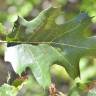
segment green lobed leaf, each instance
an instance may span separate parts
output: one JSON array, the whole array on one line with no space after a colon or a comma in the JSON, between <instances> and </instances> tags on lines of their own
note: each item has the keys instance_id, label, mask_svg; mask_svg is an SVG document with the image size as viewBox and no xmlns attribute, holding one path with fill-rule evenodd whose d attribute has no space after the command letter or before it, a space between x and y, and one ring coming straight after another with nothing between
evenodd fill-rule
<instances>
[{"instance_id":1,"label":"green lobed leaf","mask_svg":"<svg viewBox=\"0 0 96 96\"><path fill-rule=\"evenodd\" d=\"M56 23L56 18L57 20L58 16L64 16L60 8L54 8L50 7L39 14L36 18L29 22L19 16L18 20L15 22L13 30L7 37L7 41L9 42L13 42L26 43L39 44L37 45L23 44L7 48L5 55L6 60L12 63L13 66L15 71L20 74L23 72L26 67L30 65L30 67L35 77L39 83L40 84L44 87L49 85L50 83L50 79L49 68L52 64L56 63L61 65L64 66L67 71L72 78L75 78L80 75L79 68L79 61L82 56L91 55L95 55L96 49L96 37L91 36L90 29L89 31L88 27L91 23L91 18L85 13L81 13L80 15L73 19L66 22L60 23ZM47 50L47 55L45 54L45 50ZM27 58L28 60L25 59Z\"/></svg>"},{"instance_id":2,"label":"green lobed leaf","mask_svg":"<svg viewBox=\"0 0 96 96\"><path fill-rule=\"evenodd\" d=\"M60 61L60 63L63 59L63 55L58 52L57 50L50 46L45 44L43 44L36 46L29 44L22 44L12 47L7 48L5 56L5 61L9 61L11 62L13 67L15 71L16 72L20 75L25 69L26 67L30 67L31 70L36 79L39 83L41 85L44 87L49 86L51 82L49 68L50 70L50 66L58 61Z\"/></svg>"},{"instance_id":3,"label":"green lobed leaf","mask_svg":"<svg viewBox=\"0 0 96 96\"><path fill-rule=\"evenodd\" d=\"M20 41L25 42L23 41L28 42L37 42L35 43L42 42L50 42L59 37L63 35L67 32L69 33L75 29L83 27L84 28L80 30L80 31L84 29L85 29L86 25L87 27L90 23L91 22L90 19L86 13L81 13L80 15L73 19L66 22L64 22L60 24L56 23L56 19L60 16L61 16L65 17L62 15L64 15L62 11L58 8L48 7L50 8L46 9L39 14L40 15L36 17L36 18L31 21L29 21L29 22L22 18L23 17L18 17L17 21L15 22L13 30L7 37L7 41ZM85 27L83 25L82 27L82 23L84 23ZM46 37L46 38L43 37L47 36ZM26 39L25 37L26 35Z\"/></svg>"}]
</instances>

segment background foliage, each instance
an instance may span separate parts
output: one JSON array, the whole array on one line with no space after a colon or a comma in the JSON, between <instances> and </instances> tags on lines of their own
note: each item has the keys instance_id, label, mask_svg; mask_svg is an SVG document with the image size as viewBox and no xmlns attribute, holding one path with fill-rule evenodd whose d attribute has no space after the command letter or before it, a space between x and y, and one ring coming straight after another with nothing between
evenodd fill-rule
<instances>
[{"instance_id":1,"label":"background foliage","mask_svg":"<svg viewBox=\"0 0 96 96\"><path fill-rule=\"evenodd\" d=\"M65 92L64 93L64 95L75 96L81 96L86 95L91 96L95 96L95 91L96 85L95 81L96 71L95 72L96 66L95 53L96 47L95 43L96 43L95 35L96 29L96 1L94 0L19 0L19 2L16 1L18 0L0 0L0 40L6 41L5 40L4 34L8 34L7 39L8 42L12 42L7 45L12 47L8 47L6 54L6 60L11 62L11 64L5 62L3 58L4 58L4 49L6 44L4 43L0 43L0 84L4 84L0 88L0 95L3 96L16 96L16 95L21 96L22 93L25 96L48 96L48 92L45 89L46 86L49 86L50 82L49 67L49 65L54 63L50 69L52 82L56 84L59 91ZM20 42L26 43L26 41L30 43L31 42L35 41L42 42L49 42L55 38L54 42L58 44L50 43L50 45L46 44L40 44L38 47L38 44L32 44L34 45L26 44L20 44ZM43 11L40 16L36 17L42 10L44 10L50 6L51 5L57 7L62 6L62 12L60 13L60 9L56 10L52 9L47 12L48 11ZM76 78L74 81L70 76L74 78L78 75L79 77L78 64L80 68L80 78L82 79ZM26 28L27 28L27 32L31 33L27 35L23 33L22 35L22 32L26 32ZM63 30L64 32L69 31L68 35L63 34ZM37 30L42 35L38 35L35 30ZM29 59L32 58L39 59L37 60L37 64L35 60ZM15 72L19 73L19 75L22 75L22 78L18 76ZM48 38L47 37L49 33L49 32L53 32ZM29 63L33 63L35 62L36 63L34 67L34 65L30 65ZM69 67L69 63L70 61L73 67ZM11 85L3 83L9 83L10 79L11 81ZM64 62L63 67L62 67L60 62ZM30 69L26 69L26 67L31 67L31 72ZM27 22L31 20L32 20L33 18L34 22ZM68 61L67 63L65 59L63 58L66 57ZM18 15L23 18L18 19ZM83 10L84 14L80 16ZM58 30L59 34L55 34L56 32ZM15 44L11 43L16 40ZM46 54L42 54L46 51L47 50ZM35 80L33 76L33 75L35 74ZM38 81L40 85L36 82L36 80ZM53 20L56 19L54 24ZM40 73L41 68L43 71ZM46 32L43 35L42 32ZM18 45L16 45L16 42L18 42ZM59 17L58 14L60 14L61 15ZM88 16L92 17L94 18L88 18L90 17ZM38 18L34 20L35 16L36 18ZM86 26L90 25L88 28ZM42 84L43 88L40 86ZM83 47L84 48L79 48L79 47ZM28 79L26 76L27 73ZM34 34L32 32L33 29ZM25 72L21 72L25 70ZM20 59L16 59L19 58L20 56ZM59 65L56 64L60 63ZM14 73L15 75L11 74ZM56 22L57 25L55 25ZM42 20L44 19L45 21ZM16 21L15 23L13 22ZM51 35L54 34L56 35ZM26 35L26 40L25 38ZM17 46L12 46L15 45ZM51 45L52 47L49 46ZM27 58L28 60L25 59ZM31 78L30 76L31 73Z\"/></svg>"}]
</instances>

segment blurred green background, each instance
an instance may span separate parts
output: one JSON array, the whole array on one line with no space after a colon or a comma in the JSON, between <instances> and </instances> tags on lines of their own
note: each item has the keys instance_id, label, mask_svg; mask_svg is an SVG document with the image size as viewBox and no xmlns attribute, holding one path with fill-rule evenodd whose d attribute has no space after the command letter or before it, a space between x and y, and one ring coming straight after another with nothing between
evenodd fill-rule
<instances>
[{"instance_id":1,"label":"blurred green background","mask_svg":"<svg viewBox=\"0 0 96 96\"><path fill-rule=\"evenodd\" d=\"M92 24L90 27L90 30L95 37L96 31L96 0L0 0L0 28L3 27L4 30L2 30L0 29L0 40L2 40L2 35L4 31L9 32L12 30L13 24L16 19L17 19L18 15L21 16L23 16L27 21L31 20L37 16L41 11L52 5L55 6L57 6L62 5L62 9L64 12L65 16L63 19L62 16L59 18L58 18L57 22L62 23L62 21L66 22L66 21L71 19L72 18L76 16L83 11L86 11L91 17L95 16L94 17L92 20L93 23ZM59 91L64 92L65 96L67 96L69 89L70 91L70 86L74 83L73 81L68 75L66 71L63 67L60 66L55 64L55 65L51 67L51 70L52 82L56 84L56 88L57 87ZM87 82L85 81L95 80L96 78L96 58L94 57L82 57L79 63L80 67L81 75L81 82ZM34 81L35 80L31 78L22 88L18 94L18 96L46 96L47 93L46 90L43 89ZM0 43L0 84L4 84L2 83L6 82L6 76L8 75L7 72L12 69L7 69L9 68L8 66L10 65L6 65L6 64L3 59L4 53L4 43ZM78 95L71 95L74 96L79 96L77 91L77 93L72 93ZM77 80L76 82L80 81L80 79L77 78L76 80ZM58 5L57 3L58 1Z\"/></svg>"}]
</instances>

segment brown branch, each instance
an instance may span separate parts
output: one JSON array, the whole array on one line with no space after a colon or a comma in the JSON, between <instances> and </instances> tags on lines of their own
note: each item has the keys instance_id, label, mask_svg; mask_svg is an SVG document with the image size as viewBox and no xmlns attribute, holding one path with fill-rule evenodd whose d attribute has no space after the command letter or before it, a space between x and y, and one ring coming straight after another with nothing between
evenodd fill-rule
<instances>
[{"instance_id":1,"label":"brown branch","mask_svg":"<svg viewBox=\"0 0 96 96\"><path fill-rule=\"evenodd\" d=\"M63 93L57 90L55 85L56 84L52 83L49 88L49 93L50 95L48 96L65 96Z\"/></svg>"}]
</instances>

